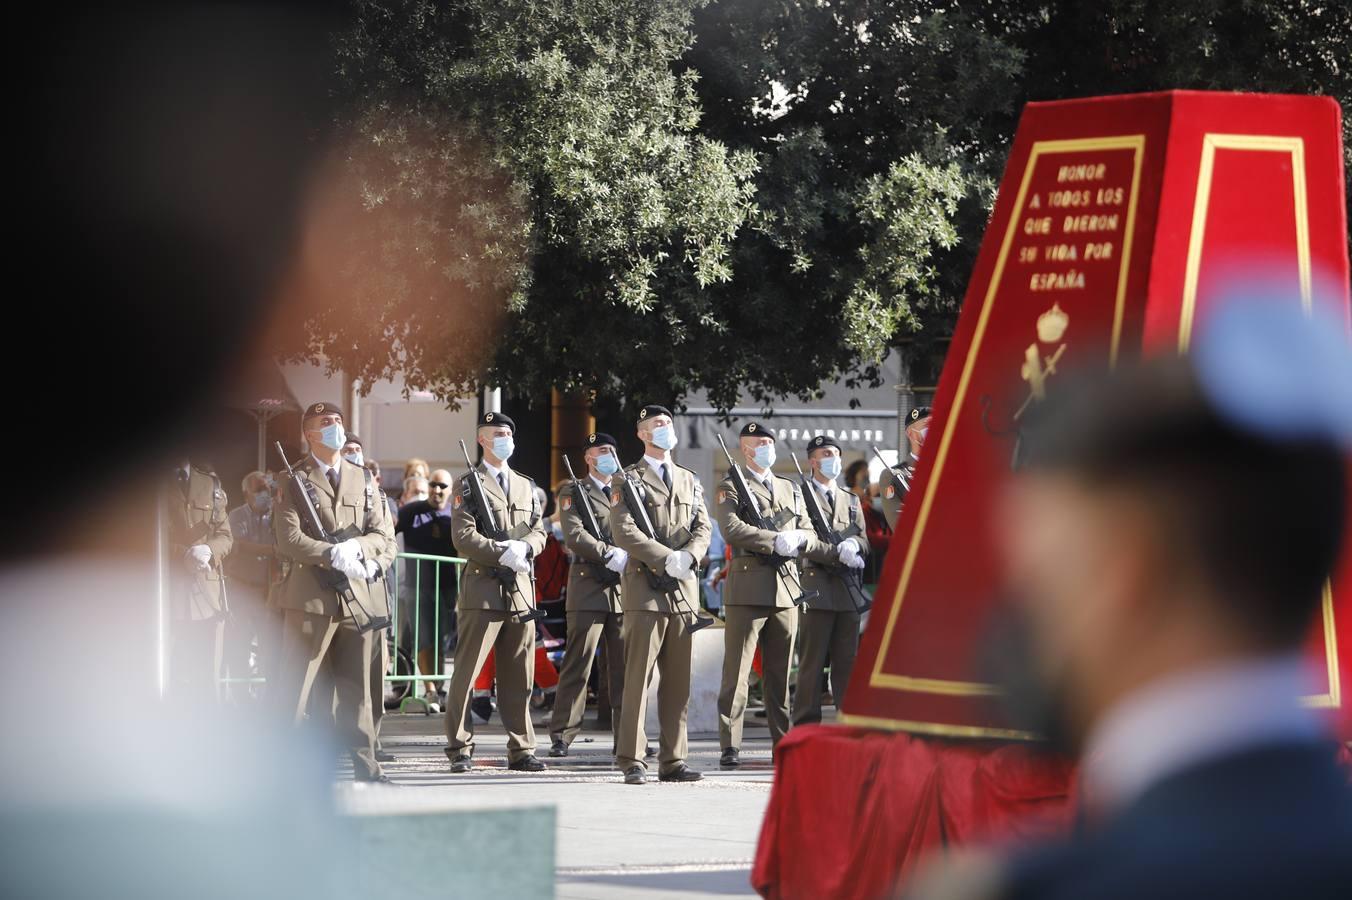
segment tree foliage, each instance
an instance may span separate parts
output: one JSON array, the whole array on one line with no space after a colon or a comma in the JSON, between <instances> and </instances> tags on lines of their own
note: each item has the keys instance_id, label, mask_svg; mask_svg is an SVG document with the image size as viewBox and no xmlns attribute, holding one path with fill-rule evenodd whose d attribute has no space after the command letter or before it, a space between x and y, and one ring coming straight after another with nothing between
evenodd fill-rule
<instances>
[{"instance_id":1,"label":"tree foliage","mask_svg":"<svg viewBox=\"0 0 1352 900\"><path fill-rule=\"evenodd\" d=\"M1030 100L1177 88L1324 93L1352 103L1352 3L1311 0L1102 0L718 0L358 0L351 27L336 37L345 142L333 184L339 231L333 281L285 344L292 354L317 356L365 380L403 372L410 385L452 397L491 382L537 398L552 388L593 391L615 403L679 397L700 387L725 406L745 392L768 404L784 394L810 394L824 378L876 378L876 361L901 337L943 338L955 317L1020 109Z\"/></svg>"}]
</instances>

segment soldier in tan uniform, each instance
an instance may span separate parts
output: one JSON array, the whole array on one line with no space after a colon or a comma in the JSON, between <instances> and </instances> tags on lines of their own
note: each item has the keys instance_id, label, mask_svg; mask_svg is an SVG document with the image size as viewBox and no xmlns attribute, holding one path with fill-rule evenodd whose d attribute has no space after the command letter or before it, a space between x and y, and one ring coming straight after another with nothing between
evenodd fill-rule
<instances>
[{"instance_id":1,"label":"soldier in tan uniform","mask_svg":"<svg viewBox=\"0 0 1352 900\"><path fill-rule=\"evenodd\" d=\"M388 781L376 758L376 736L373 704L382 702L383 696L373 696L371 669L384 630L361 632L357 618L389 618L385 576L396 555L393 525L369 471L341 458L345 439L342 410L332 403L313 403L306 409L301 422L310 454L295 465L302 482L286 484L273 519L278 556L289 563L282 583L274 590L274 604L284 615L277 670L276 698L284 715L293 721L303 717L316 682L332 684L337 695L333 704L335 724L352 757L355 779L366 781ZM312 533L301 490L312 500L325 531L331 535L351 526L361 533L333 544ZM316 578L321 569L336 569L349 577L354 603L350 606Z\"/></svg>"},{"instance_id":2,"label":"soldier in tan uniform","mask_svg":"<svg viewBox=\"0 0 1352 900\"><path fill-rule=\"evenodd\" d=\"M227 498L214 472L183 462L179 465L164 492L168 539L172 649L170 676L177 688L199 699L213 700L219 697L218 683L222 662L224 625L229 610L222 565L234 542L228 521Z\"/></svg>"},{"instance_id":3,"label":"soldier in tan uniform","mask_svg":"<svg viewBox=\"0 0 1352 900\"><path fill-rule=\"evenodd\" d=\"M882 508L889 530L894 531L904 501L909 490L921 449L928 430L931 414L931 407L917 407L910 411L906 433L909 444L909 458L897 468L888 467L883 470L880 480Z\"/></svg>"},{"instance_id":4,"label":"soldier in tan uniform","mask_svg":"<svg viewBox=\"0 0 1352 900\"><path fill-rule=\"evenodd\" d=\"M843 570L862 570L868 547L863 514L858 496L835 483L841 472L841 447L831 438L820 434L807 443L812 487L829 528L835 533L851 535L834 547L821 540L804 552L803 572L804 588L816 592L816 597L803 609L799 642L799 667L793 707L793 724L818 723L821 719L822 675L829 652L832 695L838 708L843 699L857 652L861 617L855 599L842 576L848 574Z\"/></svg>"},{"instance_id":5,"label":"soldier in tan uniform","mask_svg":"<svg viewBox=\"0 0 1352 900\"><path fill-rule=\"evenodd\" d=\"M473 736L466 720L475 678L491 650L495 651L498 709L508 734L508 768L532 773L546 768L535 756L535 734L529 708L534 673L535 621L522 621L523 616L534 612L533 560L546 546L543 509L537 498L533 480L510 469L507 462L514 450L514 421L502 412L486 412L480 420L476 438L484 454L475 468L494 521L509 537L498 541L483 532L485 511L475 509L471 472L459 478L453 499L452 538L458 553L469 561L463 571L457 605L458 642L446 700L447 753L453 773L468 772L472 766Z\"/></svg>"},{"instance_id":6,"label":"soldier in tan uniform","mask_svg":"<svg viewBox=\"0 0 1352 900\"><path fill-rule=\"evenodd\" d=\"M698 615L700 591L696 567L708 550L712 531L699 479L693 471L674 463L670 454L677 442L672 416L664 406L648 405L640 411L636 432L645 445L645 457L612 479L611 529L615 545L630 554L622 578L623 635L625 664L621 720L616 757L627 784L646 783L646 765L641 757L647 741L644 731L647 688L654 665L659 673L658 697L660 730L659 780L681 782L699 780L703 776L686 765L687 744L686 717L690 690L692 639L687 629ZM627 479L653 528L655 537L646 536L634 518L644 513L631 509L623 491ZM675 579L675 590L662 590L655 585L656 575Z\"/></svg>"},{"instance_id":7,"label":"soldier in tan uniform","mask_svg":"<svg viewBox=\"0 0 1352 900\"><path fill-rule=\"evenodd\" d=\"M620 469L616 439L607 433L591 433L584 456L589 471L580 481L584 496L578 496L572 484L566 487L560 499L560 518L566 548L573 554L566 594L567 641L550 729L552 741L550 757L567 757L569 747L579 732L586 705L587 685L598 646L604 636L609 658L608 669L613 735L617 749L622 705L623 675L623 652L621 644L621 607L619 578L628 561L628 552L614 545L609 521L613 489L610 480ZM600 536L592 536L584 526L583 503L590 504Z\"/></svg>"},{"instance_id":8,"label":"soldier in tan uniform","mask_svg":"<svg viewBox=\"0 0 1352 900\"><path fill-rule=\"evenodd\" d=\"M803 593L799 571L792 559L820 544L806 516L797 484L770 471L776 459L774 436L759 423L750 422L740 431L739 446L746 463L746 486L753 494L763 519L778 526L770 530L746 519L740 510L741 501L731 472L718 486L714 507L720 530L733 552L723 596L725 612L725 646L719 702L720 766L725 769L738 767L748 689L747 681L758 642L761 646L765 705L772 742L776 745L789 728L788 681L799 617L796 602Z\"/></svg>"}]
</instances>

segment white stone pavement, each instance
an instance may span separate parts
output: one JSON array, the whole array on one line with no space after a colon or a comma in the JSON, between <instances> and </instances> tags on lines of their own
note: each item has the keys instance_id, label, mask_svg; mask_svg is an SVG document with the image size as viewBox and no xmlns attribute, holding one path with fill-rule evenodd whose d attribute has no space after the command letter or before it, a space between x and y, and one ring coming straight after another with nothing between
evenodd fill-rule
<instances>
[{"instance_id":1,"label":"white stone pavement","mask_svg":"<svg viewBox=\"0 0 1352 900\"><path fill-rule=\"evenodd\" d=\"M611 900L615 898L682 898L755 896L748 878L772 777L768 730L748 712L743 768L730 773L718 770L718 737L708 734L692 735L688 763L705 774L705 780L691 784L658 784L655 765L650 770L650 783L640 787L625 785L610 759L610 733L594 730L590 709L586 726L567 759L548 759L548 725L544 714L535 714L539 757L551 767L538 775L505 770L505 737L496 716L488 726L476 726L476 768L466 775L450 775L444 752L443 721L440 715L388 714L381 729L384 746L399 758L385 768L398 787L359 787L340 782L339 795L343 805L355 812L461 811L550 806L556 809L555 896L563 900Z\"/></svg>"}]
</instances>

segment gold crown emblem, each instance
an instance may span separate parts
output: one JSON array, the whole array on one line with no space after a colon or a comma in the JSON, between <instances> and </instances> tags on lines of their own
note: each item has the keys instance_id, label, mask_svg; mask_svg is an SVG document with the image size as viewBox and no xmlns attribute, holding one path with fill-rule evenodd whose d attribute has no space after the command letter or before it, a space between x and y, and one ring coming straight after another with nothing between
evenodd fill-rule
<instances>
[{"instance_id":1,"label":"gold crown emblem","mask_svg":"<svg viewBox=\"0 0 1352 900\"><path fill-rule=\"evenodd\" d=\"M325 403L317 403L315 406L315 413L323 413L325 409Z\"/></svg>"},{"instance_id":2,"label":"gold crown emblem","mask_svg":"<svg viewBox=\"0 0 1352 900\"><path fill-rule=\"evenodd\" d=\"M916 408L911 411L910 417L913 422L919 419L920 412L919 408Z\"/></svg>"},{"instance_id":3,"label":"gold crown emblem","mask_svg":"<svg viewBox=\"0 0 1352 900\"><path fill-rule=\"evenodd\" d=\"M748 432L753 433L757 430L757 426L754 422L748 426Z\"/></svg>"},{"instance_id":4,"label":"gold crown emblem","mask_svg":"<svg viewBox=\"0 0 1352 900\"><path fill-rule=\"evenodd\" d=\"M1059 304L1054 303L1053 307L1038 317L1036 329L1039 341L1046 343L1056 343L1061 339L1068 325L1069 319L1068 315L1060 309Z\"/></svg>"},{"instance_id":5,"label":"gold crown emblem","mask_svg":"<svg viewBox=\"0 0 1352 900\"><path fill-rule=\"evenodd\" d=\"M648 411L645 406L640 412L639 416L640 420L648 418Z\"/></svg>"},{"instance_id":6,"label":"gold crown emblem","mask_svg":"<svg viewBox=\"0 0 1352 900\"><path fill-rule=\"evenodd\" d=\"M595 445L597 438L597 434L593 433L588 436L588 442Z\"/></svg>"},{"instance_id":7,"label":"gold crown emblem","mask_svg":"<svg viewBox=\"0 0 1352 900\"><path fill-rule=\"evenodd\" d=\"M494 413L490 412L486 414L485 419L486 422L492 422L494 419Z\"/></svg>"}]
</instances>

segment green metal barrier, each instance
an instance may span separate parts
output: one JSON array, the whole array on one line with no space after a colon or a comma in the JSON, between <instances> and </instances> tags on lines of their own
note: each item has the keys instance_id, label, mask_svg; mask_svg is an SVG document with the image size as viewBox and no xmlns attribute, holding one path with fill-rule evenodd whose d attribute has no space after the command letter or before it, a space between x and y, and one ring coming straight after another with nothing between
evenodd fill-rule
<instances>
[{"instance_id":1,"label":"green metal barrier","mask_svg":"<svg viewBox=\"0 0 1352 900\"><path fill-rule=\"evenodd\" d=\"M432 563L433 621L429 623L433 630L432 646L435 660L445 663L442 647L441 599L445 579L454 578L457 591L466 558L410 553L398 553L387 580L392 623L385 637L391 650L384 680L386 685L403 684L411 689L400 700L399 711L406 711L410 706L421 707L424 713L431 713L430 703L419 695L418 686L428 681L449 681L449 673L422 673L418 667L418 649L422 630L426 625L418 614L425 566L418 563ZM407 618L404 614L404 576L408 561L413 563L409 599L412 615L411 650L405 667L409 674L400 674L401 642ZM268 681L264 676L236 677L217 677L221 686L236 684L262 685ZM161 650L161 656L167 656L167 650ZM453 571L445 572L449 566Z\"/></svg>"},{"instance_id":2,"label":"green metal barrier","mask_svg":"<svg viewBox=\"0 0 1352 900\"><path fill-rule=\"evenodd\" d=\"M454 578L457 591L466 558L412 553L398 553L390 575L392 624L390 630L394 651L391 655L392 672L386 671L385 684L410 684L413 689L400 700L399 711L404 712L411 706L421 707L423 712L431 713L430 704L417 692L418 685L431 681L445 682L449 680L449 673L422 673L418 661L421 631L425 626L419 613L425 566L420 563L432 563L433 630L432 645L435 660L444 664L444 653L442 647L441 596L447 578ZM405 568L410 561L412 574L410 601L412 615L411 648L407 665L412 674L400 674L400 644L406 623L401 619ZM454 568L452 572L446 573L447 566Z\"/></svg>"}]
</instances>

